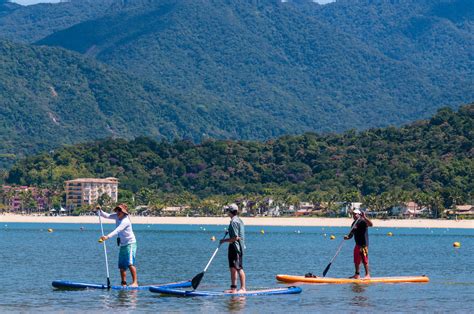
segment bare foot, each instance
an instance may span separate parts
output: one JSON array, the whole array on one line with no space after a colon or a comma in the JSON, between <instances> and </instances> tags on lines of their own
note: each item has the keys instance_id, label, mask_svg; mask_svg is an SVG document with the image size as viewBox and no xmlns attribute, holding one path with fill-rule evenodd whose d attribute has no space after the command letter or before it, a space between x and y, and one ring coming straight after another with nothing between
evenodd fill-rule
<instances>
[{"instance_id":1,"label":"bare foot","mask_svg":"<svg viewBox=\"0 0 474 314\"><path fill-rule=\"evenodd\" d=\"M138 283L136 282L135 282L131 284L130 287L138 287Z\"/></svg>"},{"instance_id":2,"label":"bare foot","mask_svg":"<svg viewBox=\"0 0 474 314\"><path fill-rule=\"evenodd\" d=\"M350 277L348 278L351 279L360 279L360 275L356 274Z\"/></svg>"},{"instance_id":3,"label":"bare foot","mask_svg":"<svg viewBox=\"0 0 474 314\"><path fill-rule=\"evenodd\" d=\"M238 293L242 293L246 292L246 288L242 288L238 290Z\"/></svg>"},{"instance_id":4,"label":"bare foot","mask_svg":"<svg viewBox=\"0 0 474 314\"><path fill-rule=\"evenodd\" d=\"M363 278L366 279L371 279L371 278L370 274L368 274Z\"/></svg>"},{"instance_id":5,"label":"bare foot","mask_svg":"<svg viewBox=\"0 0 474 314\"><path fill-rule=\"evenodd\" d=\"M227 289L229 290L225 290L224 293L237 293L237 290L235 289Z\"/></svg>"}]
</instances>

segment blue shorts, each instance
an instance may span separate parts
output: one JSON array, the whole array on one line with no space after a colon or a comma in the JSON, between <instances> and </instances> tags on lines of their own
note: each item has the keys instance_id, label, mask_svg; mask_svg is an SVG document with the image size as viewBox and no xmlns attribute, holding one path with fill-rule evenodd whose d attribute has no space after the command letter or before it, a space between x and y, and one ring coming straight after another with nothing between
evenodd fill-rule
<instances>
[{"instance_id":1,"label":"blue shorts","mask_svg":"<svg viewBox=\"0 0 474 314\"><path fill-rule=\"evenodd\" d=\"M136 252L137 248L137 244L136 243L133 243L120 247L118 265L119 269L126 269L130 266L135 265Z\"/></svg>"}]
</instances>

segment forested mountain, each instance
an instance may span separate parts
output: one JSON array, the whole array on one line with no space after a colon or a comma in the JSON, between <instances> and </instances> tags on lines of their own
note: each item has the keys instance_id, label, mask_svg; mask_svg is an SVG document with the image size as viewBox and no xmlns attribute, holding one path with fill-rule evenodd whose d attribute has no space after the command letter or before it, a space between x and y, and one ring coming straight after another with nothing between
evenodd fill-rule
<instances>
[{"instance_id":1,"label":"forested mountain","mask_svg":"<svg viewBox=\"0 0 474 314\"><path fill-rule=\"evenodd\" d=\"M123 6L121 11L83 22L63 31L57 32L37 43L44 45L62 46L151 80L158 80L171 89L193 97L198 95L209 100L200 104L204 110L210 105L222 107L228 112L235 106L241 113L256 109L263 110L277 123L266 132L247 134L237 131L239 137L246 139L264 139L271 135L307 131L339 131L402 123L431 115L439 106L454 106L474 100L474 81L472 19L472 5L465 0L375 1L356 1L342 0L322 7L312 1L246 0L162 0L158 1L141 1L141 5Z\"/></svg>"},{"instance_id":2,"label":"forested mountain","mask_svg":"<svg viewBox=\"0 0 474 314\"><path fill-rule=\"evenodd\" d=\"M42 4L24 7L0 0L0 37L7 37L13 41L0 41L0 111L0 157L14 157L33 152L46 151L62 145L110 136L130 139L142 135L155 139L187 138L197 142L207 138L228 139L268 139L287 134L296 134L310 131L331 132L404 123L431 114L440 106L456 106L474 100L473 4L466 0L375 1L343 0L324 6L304 0L282 2L277 0L78 0L57 4ZM61 46L85 55L48 47L31 46L15 43L38 41L40 45ZM11 159L1 158L2 167Z\"/></svg>"},{"instance_id":3,"label":"forested mountain","mask_svg":"<svg viewBox=\"0 0 474 314\"><path fill-rule=\"evenodd\" d=\"M0 0L0 38L12 40L25 43L31 43L41 39L57 31L65 29L79 23L93 18L97 18L118 9L113 5L118 1L112 0L73 0L66 2L52 4L46 3L27 6L23 6L13 3L9 3L8 0Z\"/></svg>"},{"instance_id":4,"label":"forested mountain","mask_svg":"<svg viewBox=\"0 0 474 314\"><path fill-rule=\"evenodd\" d=\"M0 154L25 154L49 150L62 145L83 142L87 140L109 137L131 138L141 135L146 135L152 138L194 138L198 136L230 137L220 126L226 124L219 117L227 117L232 120L227 126L242 123L246 115L231 114L227 115L218 108L204 112L187 100L169 96L174 93L164 90L157 85L134 78L99 63L63 49L32 46L0 41L0 150ZM7 164L9 159L1 158L2 165ZM264 117L264 112L260 114L250 120Z\"/></svg>"},{"instance_id":5,"label":"forested mountain","mask_svg":"<svg viewBox=\"0 0 474 314\"><path fill-rule=\"evenodd\" d=\"M217 195L250 195L254 194L278 197L301 194L304 199L359 201L362 196L389 195L392 201L399 202L421 193L428 196L429 200L445 207L464 202L472 201L474 186L473 176L474 170L474 105L468 105L455 112L448 108L442 109L430 120L417 122L401 128L372 129L360 132L349 131L339 135L321 135L310 133L298 136L287 136L265 142L225 141L208 140L200 144L194 144L188 141L158 142L148 138L141 137L131 141L110 139L58 149L52 154L43 154L27 158L16 163L8 175L8 182L18 184L49 185L63 186L64 180L80 177L118 177L125 196L127 190L134 193L166 196L171 194L173 199L189 200ZM183 199L176 195L187 195Z\"/></svg>"}]
</instances>

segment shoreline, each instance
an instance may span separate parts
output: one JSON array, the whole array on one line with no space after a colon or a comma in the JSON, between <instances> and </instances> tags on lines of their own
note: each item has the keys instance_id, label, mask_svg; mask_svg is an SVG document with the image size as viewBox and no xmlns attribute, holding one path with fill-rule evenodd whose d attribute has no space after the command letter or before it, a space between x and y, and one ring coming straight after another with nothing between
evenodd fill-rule
<instances>
[{"instance_id":1,"label":"shoreline","mask_svg":"<svg viewBox=\"0 0 474 314\"><path fill-rule=\"evenodd\" d=\"M311 227L349 227L353 220L350 218L324 218L302 217L241 217L245 224L249 226L288 226ZM372 219L374 227L409 228L451 228L474 229L474 220L419 219L394 219L388 220ZM165 224L188 225L226 225L230 222L228 217L155 217L132 216L131 219L134 224ZM0 215L0 223L64 223L95 224L99 222L96 216L30 216L10 214ZM104 219L102 223L115 223L112 220Z\"/></svg>"}]
</instances>

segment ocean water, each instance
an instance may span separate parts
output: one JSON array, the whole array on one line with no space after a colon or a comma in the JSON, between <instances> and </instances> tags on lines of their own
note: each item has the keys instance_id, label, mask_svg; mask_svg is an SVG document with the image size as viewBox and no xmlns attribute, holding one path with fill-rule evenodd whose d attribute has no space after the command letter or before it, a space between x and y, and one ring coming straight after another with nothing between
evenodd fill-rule
<instances>
[{"instance_id":1,"label":"ocean water","mask_svg":"<svg viewBox=\"0 0 474 314\"><path fill-rule=\"evenodd\" d=\"M94 283L106 283L106 276L103 246L97 242L100 232L99 224L31 224L8 223L0 225L0 263L2 271L0 290L0 312L151 312L232 312L255 313L301 312L471 312L474 308L474 229L434 229L370 228L370 263L373 276L428 275L432 282L425 284L320 285L301 285L303 292L298 295L235 297L180 298L163 296L145 291L109 291L97 290L67 291L55 290L51 285L52 280L67 280ZM244 263L249 289L286 286L275 280L275 274L321 274L332 257L348 228L308 227L248 227ZM218 243L210 240L212 236L223 237L225 226L185 225L133 225L138 241L137 264L140 284L164 283L189 279L203 270ZM226 258L227 249L224 244L199 285L200 290L220 291L229 288L230 281ZM347 277L353 274L352 254L353 240L347 241L328 273L327 277ZM110 272L112 284L120 284L117 262L118 249L114 241L107 241ZM451 245L456 241L461 242L461 247L456 249ZM113 225L105 225L106 232L112 231ZM336 235L336 240L330 240L330 235ZM389 231L393 233L392 237L386 236Z\"/></svg>"}]
</instances>

